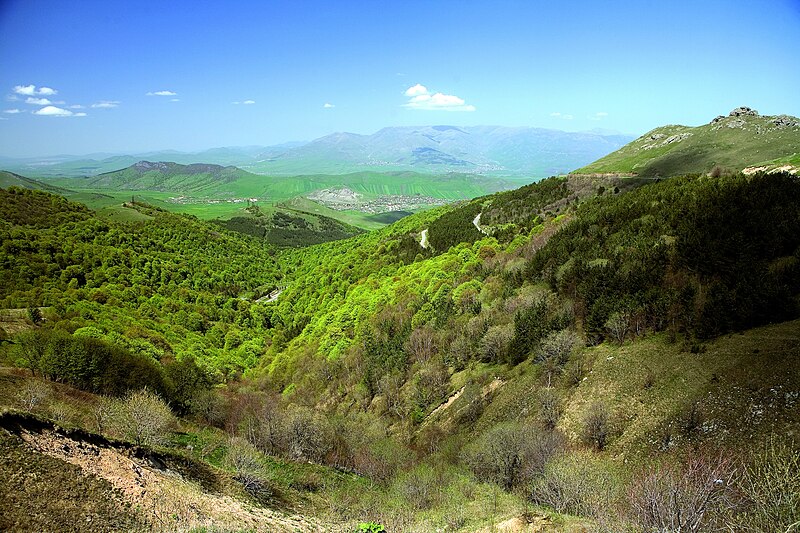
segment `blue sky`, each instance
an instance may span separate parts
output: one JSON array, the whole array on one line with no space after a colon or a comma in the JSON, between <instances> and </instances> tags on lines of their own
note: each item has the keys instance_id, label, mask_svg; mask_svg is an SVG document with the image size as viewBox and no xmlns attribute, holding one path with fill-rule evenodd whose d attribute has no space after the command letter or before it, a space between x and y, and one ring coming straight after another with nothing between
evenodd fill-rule
<instances>
[{"instance_id":1,"label":"blue sky","mask_svg":"<svg viewBox=\"0 0 800 533\"><path fill-rule=\"evenodd\" d=\"M542 2L532 1L389 1L149 2L0 0L0 156L27 156L65 153L132 152L162 149L195 150L220 146L275 144L292 140L307 140L340 130L369 134L385 126L434 124L534 126L574 131L601 128L637 134L666 123L700 124L743 104L767 114L800 114L800 0L732 1Z\"/></svg>"}]
</instances>

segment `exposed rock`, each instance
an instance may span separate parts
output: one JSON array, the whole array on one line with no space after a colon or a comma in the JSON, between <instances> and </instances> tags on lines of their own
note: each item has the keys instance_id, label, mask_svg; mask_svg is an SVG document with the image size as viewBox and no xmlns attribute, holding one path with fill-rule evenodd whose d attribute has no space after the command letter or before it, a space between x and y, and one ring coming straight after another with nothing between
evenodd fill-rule
<instances>
[{"instance_id":1,"label":"exposed rock","mask_svg":"<svg viewBox=\"0 0 800 533\"><path fill-rule=\"evenodd\" d=\"M167 171L168 167L167 163L163 162L151 162L142 160L133 165L133 169L143 172L154 170L163 171Z\"/></svg>"},{"instance_id":2,"label":"exposed rock","mask_svg":"<svg viewBox=\"0 0 800 533\"><path fill-rule=\"evenodd\" d=\"M757 111L745 106L741 106L736 108L729 113L729 117L752 116L757 116L759 115Z\"/></svg>"},{"instance_id":3,"label":"exposed rock","mask_svg":"<svg viewBox=\"0 0 800 533\"><path fill-rule=\"evenodd\" d=\"M666 134L658 133L649 136L647 140L655 141L650 143L642 145L640 148L646 150L660 147L677 142L679 142L693 135L691 132L683 132L666 137Z\"/></svg>"},{"instance_id":4,"label":"exposed rock","mask_svg":"<svg viewBox=\"0 0 800 533\"><path fill-rule=\"evenodd\" d=\"M717 123L721 121L726 118L724 115L720 115L716 117L711 121L712 124Z\"/></svg>"},{"instance_id":5,"label":"exposed rock","mask_svg":"<svg viewBox=\"0 0 800 533\"><path fill-rule=\"evenodd\" d=\"M729 128L742 128L745 124L745 120L741 118L736 118L728 121L725 125Z\"/></svg>"},{"instance_id":6,"label":"exposed rock","mask_svg":"<svg viewBox=\"0 0 800 533\"><path fill-rule=\"evenodd\" d=\"M679 142L693 135L693 134L689 132L685 132L679 134L673 135L669 137L660 144L662 145L671 144L675 142Z\"/></svg>"},{"instance_id":7,"label":"exposed rock","mask_svg":"<svg viewBox=\"0 0 800 533\"><path fill-rule=\"evenodd\" d=\"M786 115L777 115L772 121L775 126L779 128L794 127L800 127L800 119L792 116Z\"/></svg>"}]
</instances>

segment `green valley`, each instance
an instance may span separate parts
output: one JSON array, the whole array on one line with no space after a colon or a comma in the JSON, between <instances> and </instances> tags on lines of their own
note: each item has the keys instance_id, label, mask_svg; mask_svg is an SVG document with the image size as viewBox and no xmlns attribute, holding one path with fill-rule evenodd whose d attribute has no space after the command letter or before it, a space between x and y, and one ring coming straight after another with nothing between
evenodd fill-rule
<instances>
[{"instance_id":1,"label":"green valley","mask_svg":"<svg viewBox=\"0 0 800 533\"><path fill-rule=\"evenodd\" d=\"M149 472L136 512L116 512L113 501L131 501L119 472L102 465L91 471L110 484L92 488L106 507L97 510L96 520L192 530L208 520L225 527L352 531L369 522L399 531L445 529L471 531L522 523L553 530L649 530L668 518L645 514L646 506L694 515L703 528L747 524L756 530L774 522L787 526L798 519L794 504L773 505L770 490L798 498L796 478L774 478L799 461L793 437L800 429L795 407L800 384L797 356L800 285L800 182L789 173L684 177L658 181L619 177L555 177L521 188L411 215L380 229L316 246L280 250L263 243L261 218L274 224L314 225L304 214L287 215L251 207L247 218L211 223L135 201L123 207L133 215L117 219L48 193L16 188L2 189L3 307L20 310L3 317L6 364L28 370L0 370L3 445L11 458L43 450L21 463L0 465L9 474L52 468L44 460L65 460L81 468L64 475L64 483L79 484L89 464L80 454L56 450L88 446L110 461L132 461ZM165 421L127 451L135 421L122 415L141 401L155 414L168 399ZM671 502L659 487L720 502L709 508ZM144 385L156 398L131 396ZM724 480L724 487L705 486L707 477ZM8 526L34 523L16 515ZM83 428L65 435L57 427ZM183 473L169 482L168 470ZM220 497L229 503L212 511ZM755 482L766 474L771 485Z\"/></svg>"}]
</instances>

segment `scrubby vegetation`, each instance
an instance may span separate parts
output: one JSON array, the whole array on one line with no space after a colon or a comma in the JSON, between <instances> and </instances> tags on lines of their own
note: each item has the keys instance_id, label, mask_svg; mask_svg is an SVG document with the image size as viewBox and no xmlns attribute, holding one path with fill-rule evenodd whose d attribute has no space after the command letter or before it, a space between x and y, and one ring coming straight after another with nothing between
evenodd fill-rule
<instances>
[{"instance_id":1,"label":"scrubby vegetation","mask_svg":"<svg viewBox=\"0 0 800 533\"><path fill-rule=\"evenodd\" d=\"M521 189L407 217L386 228L342 241L277 252L252 239L195 220L133 204L153 219L129 223L101 221L88 211L45 194L13 189L0 192L15 199L1 203L3 301L9 309L45 308L2 352L7 362L28 370L8 371L4 404L151 448L180 450L223 471L257 505L279 508L295 505L346 530L473 530L513 518L564 529L701 531L725 528L758 530L771 520L785 531L797 519L798 487L789 473L798 460L796 403L800 392L798 301L800 294L800 180L782 175L689 176L657 182L552 178ZM93 395L83 411L61 396L64 384ZM42 215L29 225L14 205L30 205ZM419 234L428 228L431 247L421 248ZM481 213L481 232L472 224Z\"/></svg>"}]
</instances>

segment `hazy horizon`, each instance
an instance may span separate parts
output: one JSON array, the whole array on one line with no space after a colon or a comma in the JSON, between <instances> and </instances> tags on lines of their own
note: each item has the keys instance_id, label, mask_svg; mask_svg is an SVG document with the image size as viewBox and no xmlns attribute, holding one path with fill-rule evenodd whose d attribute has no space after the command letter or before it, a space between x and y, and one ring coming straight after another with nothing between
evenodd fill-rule
<instances>
[{"instance_id":1,"label":"hazy horizon","mask_svg":"<svg viewBox=\"0 0 800 533\"><path fill-rule=\"evenodd\" d=\"M340 134L369 136L387 128L421 128L443 126L452 126L448 124L425 124L406 126L385 126L374 131L364 132L342 131L333 131L312 139L293 139L267 145L263 144L252 144L209 146L193 149L182 150L170 147L138 150L132 149L68 153L66 152L13 156L0 152L0 159L26 159L72 157L91 157L137 156L142 155L168 153L172 152L180 154L200 154L204 152L223 149L242 150L257 148L261 149L297 146L304 145L326 137ZM543 128L536 126L510 126L495 124L477 124L473 126L460 126L464 128L482 127L491 128L495 127L504 128L539 129L569 133L579 133L606 136L638 137L646 132L631 133L601 128L574 130L551 128Z\"/></svg>"},{"instance_id":2,"label":"hazy horizon","mask_svg":"<svg viewBox=\"0 0 800 533\"><path fill-rule=\"evenodd\" d=\"M787 0L761 5L741 1L663 4L570 2L558 6L521 2L338 4L316 1L209 5L180 2L170 4L85 1L76 5L10 0L0 7L0 94L4 99L0 114L0 153L7 157L43 157L57 154L136 153L169 150L195 152L217 147L270 146L296 140L308 141L335 132L372 133L384 127L444 124L462 126L491 124L577 131L603 128L638 135L666 123L701 124L742 104L765 114L800 114L795 87L800 86L796 57L800 47L800 4Z\"/></svg>"}]
</instances>

